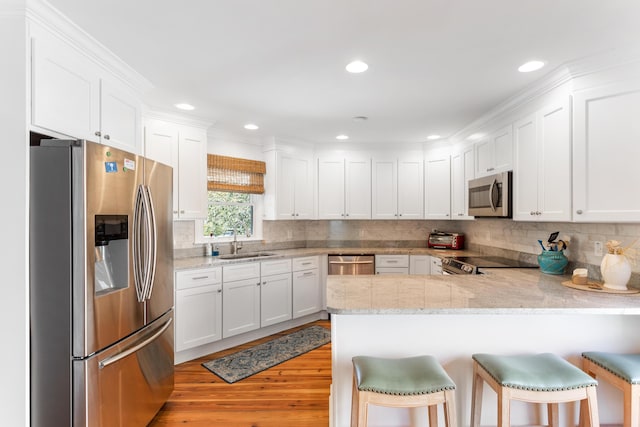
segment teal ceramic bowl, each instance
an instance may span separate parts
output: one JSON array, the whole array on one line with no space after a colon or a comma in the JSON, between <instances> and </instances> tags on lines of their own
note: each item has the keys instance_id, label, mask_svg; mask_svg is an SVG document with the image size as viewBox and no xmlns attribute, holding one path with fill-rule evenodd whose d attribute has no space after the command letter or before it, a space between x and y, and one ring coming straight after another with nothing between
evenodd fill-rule
<instances>
[{"instance_id":1,"label":"teal ceramic bowl","mask_svg":"<svg viewBox=\"0 0 640 427\"><path fill-rule=\"evenodd\" d=\"M537 257L540 268L543 273L550 274L559 275L564 274L564 271L568 263L568 259L567 258L562 251L544 251Z\"/></svg>"}]
</instances>

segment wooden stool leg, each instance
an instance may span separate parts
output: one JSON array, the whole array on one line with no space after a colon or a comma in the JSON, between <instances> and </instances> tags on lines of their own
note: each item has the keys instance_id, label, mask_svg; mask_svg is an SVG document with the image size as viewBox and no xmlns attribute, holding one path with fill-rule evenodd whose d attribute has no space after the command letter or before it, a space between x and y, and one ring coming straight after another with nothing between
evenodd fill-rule
<instances>
[{"instance_id":1,"label":"wooden stool leg","mask_svg":"<svg viewBox=\"0 0 640 427\"><path fill-rule=\"evenodd\" d=\"M482 396L483 390L483 379L479 376L478 369L478 365L475 361L473 364L472 396L471 409L471 427L479 427L481 419Z\"/></svg>"},{"instance_id":2,"label":"wooden stool leg","mask_svg":"<svg viewBox=\"0 0 640 427\"><path fill-rule=\"evenodd\" d=\"M624 427L640 427L640 385L634 385L632 384L628 386L628 389L624 390L625 397L624 408Z\"/></svg>"},{"instance_id":3,"label":"wooden stool leg","mask_svg":"<svg viewBox=\"0 0 640 427\"><path fill-rule=\"evenodd\" d=\"M428 411L429 427L438 427L437 405L432 405L428 406Z\"/></svg>"},{"instance_id":4,"label":"wooden stool leg","mask_svg":"<svg viewBox=\"0 0 640 427\"><path fill-rule=\"evenodd\" d=\"M558 427L559 425L559 415L558 404L549 404L547 405L548 415L548 422L549 426L554 427Z\"/></svg>"},{"instance_id":5,"label":"wooden stool leg","mask_svg":"<svg viewBox=\"0 0 640 427\"><path fill-rule=\"evenodd\" d=\"M351 427L357 427L358 416L358 412L359 404L358 405L359 397L359 392L356 385L356 380L354 376L353 383L352 391L351 420Z\"/></svg>"},{"instance_id":6,"label":"wooden stool leg","mask_svg":"<svg viewBox=\"0 0 640 427\"><path fill-rule=\"evenodd\" d=\"M445 394L444 412L445 414L445 423L446 427L457 427L457 423L455 405L455 390L448 390L444 392Z\"/></svg>"},{"instance_id":7,"label":"wooden stool leg","mask_svg":"<svg viewBox=\"0 0 640 427\"><path fill-rule=\"evenodd\" d=\"M506 391L504 387L501 387L497 393L498 415L498 427L510 427L510 398Z\"/></svg>"},{"instance_id":8,"label":"wooden stool leg","mask_svg":"<svg viewBox=\"0 0 640 427\"><path fill-rule=\"evenodd\" d=\"M586 392L587 396L586 400L581 400L581 409L583 404L585 405L584 409L587 413L584 418L587 420L589 427L600 427L599 416L597 404L597 397L596 390L596 386L586 387Z\"/></svg>"}]
</instances>

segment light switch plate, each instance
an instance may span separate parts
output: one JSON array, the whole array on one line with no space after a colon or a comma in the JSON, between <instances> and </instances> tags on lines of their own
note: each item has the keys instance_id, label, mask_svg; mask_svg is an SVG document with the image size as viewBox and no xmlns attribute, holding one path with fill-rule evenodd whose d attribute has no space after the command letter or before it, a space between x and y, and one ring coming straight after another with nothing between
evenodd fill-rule
<instances>
[{"instance_id":1,"label":"light switch plate","mask_svg":"<svg viewBox=\"0 0 640 427\"><path fill-rule=\"evenodd\" d=\"M603 246L601 241L595 241L594 244L594 255L597 256L602 256L603 254Z\"/></svg>"}]
</instances>

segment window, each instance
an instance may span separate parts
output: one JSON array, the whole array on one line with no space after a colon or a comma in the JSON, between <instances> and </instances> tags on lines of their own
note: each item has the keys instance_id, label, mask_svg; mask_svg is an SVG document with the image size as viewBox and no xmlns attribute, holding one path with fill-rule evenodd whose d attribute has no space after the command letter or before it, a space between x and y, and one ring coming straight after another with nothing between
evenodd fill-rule
<instances>
[{"instance_id":1,"label":"window","mask_svg":"<svg viewBox=\"0 0 640 427\"><path fill-rule=\"evenodd\" d=\"M208 154L208 169L207 180L208 196L208 214L206 220L196 222L196 235L196 242L206 240L210 237L220 238L224 241L232 239L235 231L238 237L249 237L260 238L261 234L262 198L264 191L264 181L263 177L266 172L265 162Z\"/></svg>"},{"instance_id":2,"label":"window","mask_svg":"<svg viewBox=\"0 0 640 427\"><path fill-rule=\"evenodd\" d=\"M252 236L254 233L254 198L251 194L245 193L214 191L208 191L208 216L204 223L204 236L225 237L233 236L235 230L238 236Z\"/></svg>"}]
</instances>

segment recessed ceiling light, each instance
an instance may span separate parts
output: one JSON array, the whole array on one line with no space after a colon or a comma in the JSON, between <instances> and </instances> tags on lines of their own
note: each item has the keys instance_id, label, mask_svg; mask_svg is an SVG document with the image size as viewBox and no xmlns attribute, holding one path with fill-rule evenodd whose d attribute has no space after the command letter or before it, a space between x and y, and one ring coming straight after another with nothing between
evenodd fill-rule
<instances>
[{"instance_id":1,"label":"recessed ceiling light","mask_svg":"<svg viewBox=\"0 0 640 427\"><path fill-rule=\"evenodd\" d=\"M535 71L540 69L545 66L544 62L535 60L534 61L530 61L522 65L518 68L518 71L523 72L523 73Z\"/></svg>"},{"instance_id":2,"label":"recessed ceiling light","mask_svg":"<svg viewBox=\"0 0 640 427\"><path fill-rule=\"evenodd\" d=\"M336 135L336 139L341 140L346 140L350 138L346 135L342 134L337 136Z\"/></svg>"},{"instance_id":3,"label":"recessed ceiling light","mask_svg":"<svg viewBox=\"0 0 640 427\"><path fill-rule=\"evenodd\" d=\"M368 68L368 64L358 60L356 60L351 62L346 66L346 70L351 73L361 73L367 70Z\"/></svg>"},{"instance_id":4,"label":"recessed ceiling light","mask_svg":"<svg viewBox=\"0 0 640 427\"><path fill-rule=\"evenodd\" d=\"M248 130L256 130L260 128L256 125L251 123L243 125L245 126L243 127Z\"/></svg>"},{"instance_id":5,"label":"recessed ceiling light","mask_svg":"<svg viewBox=\"0 0 640 427\"><path fill-rule=\"evenodd\" d=\"M426 138L429 140L436 140L441 138L441 136L440 135L432 134L434 135L430 135Z\"/></svg>"},{"instance_id":6,"label":"recessed ceiling light","mask_svg":"<svg viewBox=\"0 0 640 427\"><path fill-rule=\"evenodd\" d=\"M469 140L478 140L485 136L483 133L475 133L466 138Z\"/></svg>"},{"instance_id":7,"label":"recessed ceiling light","mask_svg":"<svg viewBox=\"0 0 640 427\"><path fill-rule=\"evenodd\" d=\"M189 111L194 110L195 108L194 106L186 103L178 103L174 105L174 106L179 109Z\"/></svg>"},{"instance_id":8,"label":"recessed ceiling light","mask_svg":"<svg viewBox=\"0 0 640 427\"><path fill-rule=\"evenodd\" d=\"M363 122L368 120L368 117L364 116L356 116L352 118L352 119L357 122Z\"/></svg>"}]
</instances>

